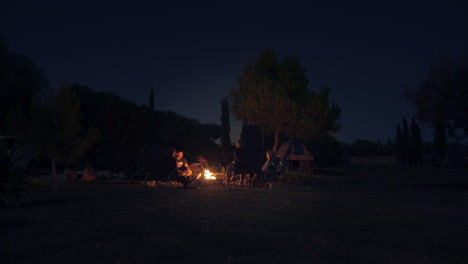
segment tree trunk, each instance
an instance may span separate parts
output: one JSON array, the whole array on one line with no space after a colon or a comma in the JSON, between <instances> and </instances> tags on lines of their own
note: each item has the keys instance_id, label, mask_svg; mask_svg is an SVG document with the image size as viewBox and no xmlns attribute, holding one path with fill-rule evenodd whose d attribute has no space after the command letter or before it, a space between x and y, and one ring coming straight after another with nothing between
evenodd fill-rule
<instances>
[{"instance_id":1,"label":"tree trunk","mask_svg":"<svg viewBox=\"0 0 468 264\"><path fill-rule=\"evenodd\" d=\"M279 130L276 130L274 134L274 142L273 151L277 152L279 143Z\"/></svg>"},{"instance_id":2,"label":"tree trunk","mask_svg":"<svg viewBox=\"0 0 468 264\"><path fill-rule=\"evenodd\" d=\"M55 159L55 155L52 155L51 158L51 170L52 174L53 182L52 190L55 192L59 191L58 190L58 180L56 172Z\"/></svg>"}]
</instances>

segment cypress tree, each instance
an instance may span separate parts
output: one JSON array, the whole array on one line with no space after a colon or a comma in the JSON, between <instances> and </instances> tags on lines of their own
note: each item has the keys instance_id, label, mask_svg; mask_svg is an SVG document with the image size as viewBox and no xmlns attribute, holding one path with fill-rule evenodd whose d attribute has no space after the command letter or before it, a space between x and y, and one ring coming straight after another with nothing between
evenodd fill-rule
<instances>
[{"instance_id":1,"label":"cypress tree","mask_svg":"<svg viewBox=\"0 0 468 264\"><path fill-rule=\"evenodd\" d=\"M404 164L403 150L402 146L403 136L402 128L401 130L400 124L397 125L396 136L396 153L398 160Z\"/></svg>"},{"instance_id":2,"label":"cypress tree","mask_svg":"<svg viewBox=\"0 0 468 264\"><path fill-rule=\"evenodd\" d=\"M410 162L410 134L407 120L405 119L407 118L403 118L402 138L401 142L402 154L402 155L404 162L405 165L411 165Z\"/></svg>"},{"instance_id":3,"label":"cypress tree","mask_svg":"<svg viewBox=\"0 0 468 264\"><path fill-rule=\"evenodd\" d=\"M421 135L421 131L419 126L416 122L414 118L412 118L411 127L411 137L410 144L411 142L412 163L415 165L421 165L422 147L423 143Z\"/></svg>"}]
</instances>

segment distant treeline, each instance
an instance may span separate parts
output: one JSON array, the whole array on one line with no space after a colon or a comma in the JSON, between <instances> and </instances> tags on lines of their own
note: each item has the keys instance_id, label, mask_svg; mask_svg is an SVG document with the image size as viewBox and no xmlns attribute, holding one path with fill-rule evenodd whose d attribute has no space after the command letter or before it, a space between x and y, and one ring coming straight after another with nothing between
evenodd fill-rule
<instances>
[{"instance_id":1,"label":"distant treeline","mask_svg":"<svg viewBox=\"0 0 468 264\"><path fill-rule=\"evenodd\" d=\"M100 169L129 172L134 171L143 166L151 165L170 146L184 150L187 159L194 160L198 156L202 156L215 165L221 150L215 142L221 135L221 127L216 124L202 124L197 120L188 118L173 112L154 111L154 92L148 88L149 96L148 105L138 105L111 92L98 92L84 85L79 84L50 87L45 73L28 57L10 52L6 40L0 37L0 135L16 136L33 145L40 154L57 161L57 165L68 166L90 166ZM93 132L91 138L88 134L89 130Z\"/></svg>"},{"instance_id":2,"label":"distant treeline","mask_svg":"<svg viewBox=\"0 0 468 264\"><path fill-rule=\"evenodd\" d=\"M149 88L148 105L138 105L111 92L98 92L85 85L77 84L51 88L43 71L28 57L10 52L4 39L0 37L0 135L11 135L21 137L37 146L38 151L64 166L90 166L100 169L129 172L154 164L170 146L183 151L190 162L202 155L212 166L232 160L229 118L229 102L227 98L221 99L220 118L221 124L202 124L197 120L187 118L176 113L155 110L153 90ZM338 141L329 132L337 131L341 109L335 106L318 115L319 119L303 119L308 126L297 125L295 130L290 129L290 124L263 130L256 126L244 124L241 137L248 145L262 145L266 150L295 137L304 140L320 166L337 166L346 164L349 157L356 156L394 155L403 165L421 165L425 156L431 156L431 164L442 165L451 160L459 160L462 165L467 146L457 143L447 143L447 135L458 140L465 138L459 132L467 132L466 81L467 64L466 59L455 64L442 59L428 75L427 80L420 88L406 91L408 99L417 105L419 110L416 118L426 124L432 124L435 134L432 144L421 141L419 125L413 119L410 127L404 118L402 126L397 125L395 140L389 139L385 144L363 140L347 144ZM328 94L326 88L323 93L309 93L313 105L328 105ZM289 63L273 69L288 69L303 77L303 70L297 62L292 71ZM318 132L311 136L307 127L319 122L325 116L326 125L314 127ZM443 94L445 99L443 107L435 107ZM301 78L301 86L306 93L307 82ZM430 98L424 97L430 91L434 91L434 96ZM275 119L274 115L269 112L262 116ZM288 120L292 120L290 111L286 111ZM257 111L254 120L258 117L261 109L252 109ZM259 127L266 120L259 118ZM250 95L243 90L238 95ZM221 146L214 142L220 138ZM282 96L280 102L285 102ZM237 118L242 116L240 111Z\"/></svg>"},{"instance_id":3,"label":"distant treeline","mask_svg":"<svg viewBox=\"0 0 468 264\"><path fill-rule=\"evenodd\" d=\"M150 107L145 105L141 106L108 92L96 92L85 86L79 85L70 86L80 99L81 108L83 115L82 123L85 129L89 127L97 128L100 132L100 137L90 149L85 157L87 163L98 168L106 168L116 170L136 169L142 166L151 165L152 158L156 159L158 154L162 154L167 148L171 146L184 151L189 159L192 160L201 155L214 163L220 148L214 143L220 136L220 126L215 124L202 124L197 120L187 118L173 112L154 111Z\"/></svg>"}]
</instances>

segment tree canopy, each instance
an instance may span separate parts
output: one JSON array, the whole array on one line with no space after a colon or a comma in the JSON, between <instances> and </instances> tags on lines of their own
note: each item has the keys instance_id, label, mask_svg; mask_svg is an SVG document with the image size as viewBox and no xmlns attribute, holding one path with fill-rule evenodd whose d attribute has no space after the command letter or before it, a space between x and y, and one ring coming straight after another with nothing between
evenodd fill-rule
<instances>
[{"instance_id":1,"label":"tree canopy","mask_svg":"<svg viewBox=\"0 0 468 264\"><path fill-rule=\"evenodd\" d=\"M149 111L147 107L140 106L113 93L95 91L84 85L74 84L72 88L80 98L80 102L83 113L83 124L85 128L92 127L97 128L100 132L101 136L90 151L88 158L92 166L101 169L110 169L116 171L131 172L142 166L142 157L147 149L156 146L163 149L169 146L184 150L186 158L191 160L200 155L210 159L214 159L213 149L216 149L214 140L220 137L220 126L213 124L201 124L198 120L190 119L173 112Z\"/></svg>"},{"instance_id":2,"label":"tree canopy","mask_svg":"<svg viewBox=\"0 0 468 264\"><path fill-rule=\"evenodd\" d=\"M29 113L31 104L34 99L45 96L48 88L48 82L43 71L29 58L23 55L13 53L8 50L8 46L6 40L0 36L0 133L6 133L6 117L9 111L15 110L13 111L19 110L23 113Z\"/></svg>"},{"instance_id":3,"label":"tree canopy","mask_svg":"<svg viewBox=\"0 0 468 264\"><path fill-rule=\"evenodd\" d=\"M56 159L60 165L74 167L90 166L97 169L117 171L132 173L147 165L157 163L157 155L151 155L147 153L163 153L165 148L171 146L184 150L189 161L200 155L208 159L215 165L219 156L219 148L214 141L221 136L221 127L216 124L201 124L198 120L185 117L173 112L155 111L154 106L154 90L150 90L149 105L140 105L122 98L117 94L109 92L98 92L80 84L60 87L56 89L48 89L46 77L33 61L22 55L9 52L5 41L0 36L0 133L14 136L31 145L31 148L50 156L53 165ZM56 166L52 165L52 171Z\"/></svg>"},{"instance_id":4,"label":"tree canopy","mask_svg":"<svg viewBox=\"0 0 468 264\"><path fill-rule=\"evenodd\" d=\"M277 149L279 142L280 133L292 138L298 138L308 141L315 139L322 135L337 132L340 128L338 121L342 111L336 104L328 102L329 88L324 88L317 93L308 89L308 80L305 75L305 71L297 57L285 58L280 61L274 51L266 48L259 56L255 63L246 65L238 79L238 89L231 89L230 94L231 110L235 118L248 124L257 126L268 132L273 133L275 137L273 149Z\"/></svg>"},{"instance_id":5,"label":"tree canopy","mask_svg":"<svg viewBox=\"0 0 468 264\"><path fill-rule=\"evenodd\" d=\"M404 89L404 97L409 101L413 103L417 108L416 118L422 122L431 126L436 130L446 131L448 135L454 138L466 137L468 130L468 62L467 57L457 62L454 62L444 56L439 56L436 63L431 66L427 74L418 87Z\"/></svg>"},{"instance_id":6,"label":"tree canopy","mask_svg":"<svg viewBox=\"0 0 468 264\"><path fill-rule=\"evenodd\" d=\"M47 154L51 162L51 169L54 181L53 189L57 191L58 185L56 170L56 161L58 161L63 165L68 165L81 159L99 135L98 131L94 129L83 130L81 123L82 116L79 99L69 86L64 85L57 89L51 89L47 98L40 100L34 100L31 105L29 115L23 112L20 108L16 108L7 115L7 130L14 135L19 136L29 144L39 153Z\"/></svg>"}]
</instances>

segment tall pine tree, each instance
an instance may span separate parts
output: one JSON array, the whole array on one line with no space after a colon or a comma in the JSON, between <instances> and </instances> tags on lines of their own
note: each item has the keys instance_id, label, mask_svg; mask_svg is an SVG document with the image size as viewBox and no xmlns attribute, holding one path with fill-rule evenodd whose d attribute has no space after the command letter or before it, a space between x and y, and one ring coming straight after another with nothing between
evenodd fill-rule
<instances>
[{"instance_id":1,"label":"tall pine tree","mask_svg":"<svg viewBox=\"0 0 468 264\"><path fill-rule=\"evenodd\" d=\"M403 133L399 123L397 126L396 133L396 154L398 158L399 161L404 164L403 146L402 141L403 143Z\"/></svg>"},{"instance_id":2,"label":"tall pine tree","mask_svg":"<svg viewBox=\"0 0 468 264\"><path fill-rule=\"evenodd\" d=\"M308 89L308 81L306 77L305 70L301 65L298 58L286 58L279 60L275 52L270 49L262 51L255 63L246 65L238 79L239 88L230 90L230 103L232 113L237 120L241 120L248 125L255 126L266 132L274 135L273 151L278 149L280 133L289 137L310 141L315 140L323 136L331 136L340 129L339 121L341 114L341 110L335 103L329 102L329 89L323 86L320 92L314 92Z\"/></svg>"},{"instance_id":3,"label":"tall pine tree","mask_svg":"<svg viewBox=\"0 0 468 264\"><path fill-rule=\"evenodd\" d=\"M422 147L423 143L421 135L421 131L419 126L416 122L414 118L412 118L411 127L410 129L411 133L411 138L410 142L411 146L411 156L412 160L411 161L413 165L421 165Z\"/></svg>"},{"instance_id":4,"label":"tall pine tree","mask_svg":"<svg viewBox=\"0 0 468 264\"><path fill-rule=\"evenodd\" d=\"M403 118L403 125L401 146L402 152L403 162L405 165L409 165L410 163L410 135L408 123L406 118Z\"/></svg>"},{"instance_id":5,"label":"tall pine tree","mask_svg":"<svg viewBox=\"0 0 468 264\"><path fill-rule=\"evenodd\" d=\"M407 118L403 118L403 128L401 128L399 124L397 125L396 144L396 153L398 158L402 164L407 165L417 165L421 164L422 148L423 143L419 126L413 118L411 124L411 128L408 127L408 123L406 119Z\"/></svg>"}]
</instances>

